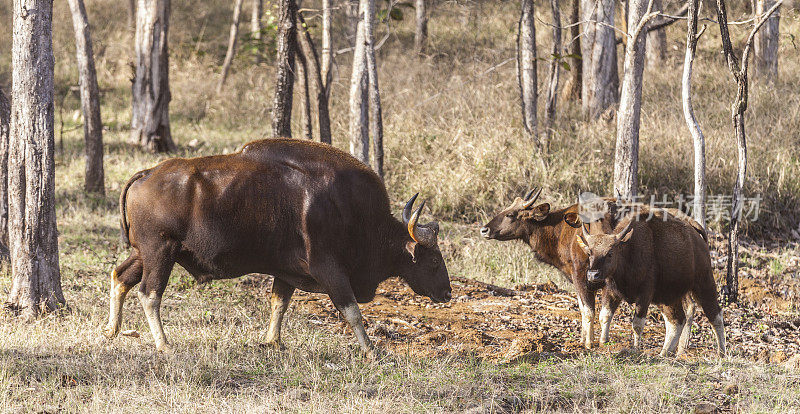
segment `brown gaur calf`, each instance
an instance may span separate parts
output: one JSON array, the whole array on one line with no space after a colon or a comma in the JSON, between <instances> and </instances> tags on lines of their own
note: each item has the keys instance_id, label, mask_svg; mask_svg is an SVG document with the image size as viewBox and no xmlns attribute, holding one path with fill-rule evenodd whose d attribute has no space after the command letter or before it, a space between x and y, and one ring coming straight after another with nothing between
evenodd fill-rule
<instances>
[{"instance_id":1,"label":"brown gaur calf","mask_svg":"<svg viewBox=\"0 0 800 414\"><path fill-rule=\"evenodd\" d=\"M677 349L679 355L684 352L689 339L694 308L690 296L699 302L715 331L717 349L720 355L725 355L725 338L722 311L718 302L716 282L713 277L710 255L704 233L686 221L672 216L663 211L655 215L645 211L631 214L619 221L612 232L600 231L598 226L581 226L580 245L588 257L587 278L589 282L605 282L605 289L635 306L633 321L634 349L642 346L642 335L648 307L652 303L660 306L666 325L665 341L661 352L662 356L670 355Z\"/></svg>"}]
</instances>

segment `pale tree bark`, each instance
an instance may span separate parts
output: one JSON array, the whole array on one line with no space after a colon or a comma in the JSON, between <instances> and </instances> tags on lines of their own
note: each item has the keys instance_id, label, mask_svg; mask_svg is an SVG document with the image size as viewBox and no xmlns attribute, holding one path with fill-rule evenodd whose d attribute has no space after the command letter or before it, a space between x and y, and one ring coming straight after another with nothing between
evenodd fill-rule
<instances>
[{"instance_id":1,"label":"pale tree bark","mask_svg":"<svg viewBox=\"0 0 800 414\"><path fill-rule=\"evenodd\" d=\"M8 260L8 167L9 139L10 125L10 103L1 89L0 91L0 260Z\"/></svg>"},{"instance_id":2,"label":"pale tree bark","mask_svg":"<svg viewBox=\"0 0 800 414\"><path fill-rule=\"evenodd\" d=\"M251 38L257 41L261 40L262 36L262 31L261 20L263 12L263 0L252 0L251 13L250 30L251 34ZM261 51L259 50L255 55L255 63L261 63Z\"/></svg>"},{"instance_id":3,"label":"pale tree bark","mask_svg":"<svg viewBox=\"0 0 800 414\"><path fill-rule=\"evenodd\" d=\"M350 88L349 106L350 110L349 130L350 146L350 153L365 164L369 165L370 161L369 154L369 131L368 100L368 81L366 50L366 34L364 24L364 16L370 0L360 0L358 15L363 17L357 20Z\"/></svg>"},{"instance_id":4,"label":"pale tree bark","mask_svg":"<svg viewBox=\"0 0 800 414\"><path fill-rule=\"evenodd\" d=\"M76 40L76 46L77 64L79 73L81 102L84 119L85 153L85 172L84 189L88 192L104 195L103 140L99 91L94 60L90 28L83 0L67 0L71 11Z\"/></svg>"},{"instance_id":5,"label":"pale tree bark","mask_svg":"<svg viewBox=\"0 0 800 414\"><path fill-rule=\"evenodd\" d=\"M667 48L666 28L661 28L647 32L646 60L646 67L653 69L661 69L666 58ZM662 0L653 0L653 11L664 11Z\"/></svg>"},{"instance_id":6,"label":"pale tree bark","mask_svg":"<svg viewBox=\"0 0 800 414\"><path fill-rule=\"evenodd\" d=\"M428 35L428 16L426 6L426 0L415 0L416 17L415 34L414 41L415 39L415 50L418 55L422 55L425 51Z\"/></svg>"},{"instance_id":7,"label":"pale tree bark","mask_svg":"<svg viewBox=\"0 0 800 414\"><path fill-rule=\"evenodd\" d=\"M316 91L316 104L320 141L324 143L331 144L331 137L329 107L327 91L321 72L319 58L312 39L306 27L303 17L298 12L298 41L300 48L298 52L304 55L308 71L308 75L313 83Z\"/></svg>"},{"instance_id":8,"label":"pale tree bark","mask_svg":"<svg viewBox=\"0 0 800 414\"><path fill-rule=\"evenodd\" d=\"M298 85L300 100L299 104L301 116L301 129L304 139L313 140L313 133L310 100L308 67L305 55L301 50L296 50L296 81Z\"/></svg>"},{"instance_id":9,"label":"pale tree bark","mask_svg":"<svg viewBox=\"0 0 800 414\"><path fill-rule=\"evenodd\" d=\"M292 100L295 66L296 38L297 30L296 26L297 6L295 0L281 0L279 4L280 14L278 25L276 63L276 84L273 105L273 113L272 132L274 137L291 137L292 133L291 128Z\"/></svg>"},{"instance_id":10,"label":"pale tree bark","mask_svg":"<svg viewBox=\"0 0 800 414\"><path fill-rule=\"evenodd\" d=\"M342 0L346 18L345 33L347 37L347 40L353 39L354 42L357 35L357 29L362 20L360 17L360 0Z\"/></svg>"},{"instance_id":11,"label":"pale tree bark","mask_svg":"<svg viewBox=\"0 0 800 414\"><path fill-rule=\"evenodd\" d=\"M560 78L560 61L555 57L561 55L561 21L558 0L550 0L552 20L552 50L551 59L549 65L549 76L547 92L547 97L545 103L544 138L542 141L543 148L546 152L552 137L557 103L559 76Z\"/></svg>"},{"instance_id":12,"label":"pale tree bark","mask_svg":"<svg viewBox=\"0 0 800 414\"><path fill-rule=\"evenodd\" d=\"M569 73L569 77L564 87L562 92L564 100L580 100L582 87L582 68L583 64L581 54L580 17L580 0L572 0L570 4L569 31L568 46L569 44L569 54L573 56L568 61L570 66Z\"/></svg>"},{"instance_id":13,"label":"pale tree bark","mask_svg":"<svg viewBox=\"0 0 800 414\"><path fill-rule=\"evenodd\" d=\"M323 82L322 85L325 93L326 99L330 99L330 84L332 77L331 67L332 63L331 27L332 21L330 0L322 0L322 24L321 55L321 63L319 71Z\"/></svg>"},{"instance_id":14,"label":"pale tree bark","mask_svg":"<svg viewBox=\"0 0 800 414\"><path fill-rule=\"evenodd\" d=\"M616 39L613 28L614 24L615 0L581 0L583 35L581 39L581 44L583 61L582 92L581 97L584 116L590 120L597 119L617 103L619 99L618 91L619 79L617 62Z\"/></svg>"},{"instance_id":15,"label":"pale tree bark","mask_svg":"<svg viewBox=\"0 0 800 414\"><path fill-rule=\"evenodd\" d=\"M703 133L694 113L691 92L691 82L693 67L693 62L696 55L697 42L702 32L698 35L698 16L700 0L689 0L688 20L687 41L682 80L682 100L684 117L693 140L694 150L694 195L692 211L695 220L706 229L706 183L705 170L706 166L705 153L705 141Z\"/></svg>"},{"instance_id":16,"label":"pale tree bark","mask_svg":"<svg viewBox=\"0 0 800 414\"><path fill-rule=\"evenodd\" d=\"M132 114L131 141L152 152L168 152L175 151L176 147L172 139L169 118L169 103L171 99L169 84L169 70L168 35L170 8L170 0L138 0L135 48L136 61L135 76L132 87Z\"/></svg>"},{"instance_id":17,"label":"pale tree bark","mask_svg":"<svg viewBox=\"0 0 800 414\"><path fill-rule=\"evenodd\" d=\"M643 31L648 21L657 15L651 12L652 0L631 0L629 4L628 40L625 50L623 79L619 109L617 116L617 132L614 171L614 194L618 194L627 199L631 199L637 195L638 189L638 157L641 101L643 80L644 58L647 36Z\"/></svg>"},{"instance_id":18,"label":"pale tree bark","mask_svg":"<svg viewBox=\"0 0 800 414\"><path fill-rule=\"evenodd\" d=\"M783 1L779 0L766 12L761 17L751 31L740 59L734 53L728 29L728 20L725 0L717 0L717 17L720 28L723 51L730 71L737 84L737 95L732 106L732 120L736 136L738 161L737 166L737 178L733 189L731 219L728 246L728 256L726 282L724 294L728 302L738 302L738 233L743 204L742 191L746 177L747 161L747 153L745 123L745 114L748 102L748 68L750 51L756 34L772 14L776 11Z\"/></svg>"},{"instance_id":19,"label":"pale tree bark","mask_svg":"<svg viewBox=\"0 0 800 414\"><path fill-rule=\"evenodd\" d=\"M756 78L768 82L775 82L778 78L778 58L779 38L780 6L764 24L760 31L756 35L754 46L755 62L754 73ZM758 0L756 11L756 15L762 15L768 11L776 4L776 0Z\"/></svg>"},{"instance_id":20,"label":"pale tree bark","mask_svg":"<svg viewBox=\"0 0 800 414\"><path fill-rule=\"evenodd\" d=\"M374 45L375 7L375 0L368 0L364 21L366 48L366 54L368 77L370 111L372 116L370 122L370 132L372 136L373 144L373 168L383 181L384 175L383 166L384 162L383 141L382 109L380 98L377 68Z\"/></svg>"},{"instance_id":21,"label":"pale tree bark","mask_svg":"<svg viewBox=\"0 0 800 414\"><path fill-rule=\"evenodd\" d=\"M20 311L24 318L31 319L43 311L55 310L66 306L62 291L59 265L55 202L54 127L54 87L52 41L52 0L13 0L13 37L12 56L13 78L12 93L13 97L9 151L8 172L9 236L11 256L12 287L8 298L9 306Z\"/></svg>"},{"instance_id":22,"label":"pale tree bark","mask_svg":"<svg viewBox=\"0 0 800 414\"><path fill-rule=\"evenodd\" d=\"M239 24L243 0L236 0L234 6L232 22L230 30L229 40L226 54L221 71L221 76L217 85L217 93L221 92L228 75L233 60L236 53L238 38L238 34Z\"/></svg>"},{"instance_id":23,"label":"pale tree bark","mask_svg":"<svg viewBox=\"0 0 800 414\"><path fill-rule=\"evenodd\" d=\"M535 15L533 0L521 0L521 13L518 25L517 52L517 73L520 92L523 125L527 134L534 142L538 150L542 148L537 131L537 104L538 92L537 88L536 43L535 27L534 23Z\"/></svg>"}]
</instances>

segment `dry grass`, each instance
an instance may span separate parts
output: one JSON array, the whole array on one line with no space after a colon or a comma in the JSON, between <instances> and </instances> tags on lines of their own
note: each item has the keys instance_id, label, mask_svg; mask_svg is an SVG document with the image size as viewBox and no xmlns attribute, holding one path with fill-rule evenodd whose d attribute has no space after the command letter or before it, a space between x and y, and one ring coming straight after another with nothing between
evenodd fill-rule
<instances>
[{"instance_id":1,"label":"dry grass","mask_svg":"<svg viewBox=\"0 0 800 414\"><path fill-rule=\"evenodd\" d=\"M800 386L797 375L779 366L752 364L740 360L706 361L622 360L599 354L501 367L469 357L421 359L398 355L376 363L361 359L349 332L327 335L294 310L285 329L288 352L277 353L262 348L268 317L265 295L238 281L196 286L185 272L176 269L165 300L165 328L177 351L173 356L156 356L138 303L128 300L125 326L144 333L141 339L120 338L109 344L96 338L106 316L107 274L125 253L117 249L117 198L120 186L134 171L153 165L166 156L141 153L126 144L129 121L130 35L125 28L125 8L107 0L88 3L94 33L104 113L108 197L100 199L82 193L83 162L78 97L67 89L76 82L72 27L65 2L56 2L54 27L58 97L56 122L64 121L63 148L57 159L58 212L63 283L72 312L23 325L7 314L0 316L0 411L161 411L165 412L324 411L458 411L474 407L497 411L685 411L703 399L736 411L797 411ZM452 273L505 285L562 279L552 270L538 264L521 244L483 242L475 236L478 224L533 184L545 186L544 198L557 206L569 202L580 190L608 193L613 157L614 124L581 122L577 105L561 101L555 139L547 156L538 157L521 130L513 57L515 2L441 2L431 21L431 55L419 62L411 57L411 23L394 23L379 56L386 137L387 187L396 206L418 190L431 200L431 215L444 221L442 242ZM248 54L237 58L225 93L216 96L213 89L227 34L229 3L210 1L195 3L173 2L171 72L173 133L185 156L227 152L250 140L266 136L269 129L273 77L270 64L254 66ZM766 231L781 237L798 223L800 188L797 132L800 128L800 55L786 36L782 40L780 82L773 87L753 83L748 120L751 159L747 194L763 193L767 212L749 229L755 237ZM642 126L640 171L643 193L672 194L691 192L691 143L681 116L679 82L684 28L680 23L669 29L671 57L662 70L646 72ZM735 152L728 110L735 89L719 55L717 32L712 26L700 42L696 76L696 109L708 141L708 175L712 193L728 193L735 173ZM332 106L334 145L346 148L348 54L338 56ZM785 247L774 250L773 272L787 278L796 246L782 238ZM798 33L800 21L797 11L784 11L782 32ZM10 59L0 59L0 84L6 91L10 83ZM0 32L0 56L10 56L10 30ZM548 50L549 32L539 25L540 51ZM738 383L739 393L727 397L721 384ZM0 20L10 21L10 3L0 3ZM10 290L9 277L0 277L0 292ZM194 138L204 143L198 150L185 147Z\"/></svg>"}]
</instances>

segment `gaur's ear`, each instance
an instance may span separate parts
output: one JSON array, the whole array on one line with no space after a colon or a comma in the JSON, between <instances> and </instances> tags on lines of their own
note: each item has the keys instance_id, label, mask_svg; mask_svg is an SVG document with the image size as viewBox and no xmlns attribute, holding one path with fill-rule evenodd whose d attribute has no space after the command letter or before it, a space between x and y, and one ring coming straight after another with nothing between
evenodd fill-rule
<instances>
[{"instance_id":1,"label":"gaur's ear","mask_svg":"<svg viewBox=\"0 0 800 414\"><path fill-rule=\"evenodd\" d=\"M544 203L530 209L524 210L520 212L519 217L524 220L531 219L538 221L540 221L547 217L549 213L550 209L549 203Z\"/></svg>"},{"instance_id":2,"label":"gaur's ear","mask_svg":"<svg viewBox=\"0 0 800 414\"><path fill-rule=\"evenodd\" d=\"M412 262L415 263L417 262L416 255L416 248L418 244L417 242L413 241L408 241L405 246L406 249L411 256L412 258Z\"/></svg>"},{"instance_id":3,"label":"gaur's ear","mask_svg":"<svg viewBox=\"0 0 800 414\"><path fill-rule=\"evenodd\" d=\"M570 226L574 228L580 228L580 227L582 223L580 220L579 215L576 213L573 212L565 214L564 218L564 222Z\"/></svg>"}]
</instances>

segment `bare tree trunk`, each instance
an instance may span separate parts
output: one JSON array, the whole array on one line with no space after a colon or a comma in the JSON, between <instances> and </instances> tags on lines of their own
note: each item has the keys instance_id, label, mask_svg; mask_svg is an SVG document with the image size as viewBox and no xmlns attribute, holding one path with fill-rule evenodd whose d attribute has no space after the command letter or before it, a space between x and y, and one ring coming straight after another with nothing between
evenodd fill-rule
<instances>
[{"instance_id":1,"label":"bare tree trunk","mask_svg":"<svg viewBox=\"0 0 800 414\"><path fill-rule=\"evenodd\" d=\"M298 38L302 53L305 57L306 65L309 72L308 75L314 84L316 91L316 100L320 141L324 143L331 144L331 137L329 107L327 92L321 73L319 59L312 39L307 29L302 16L298 12Z\"/></svg>"},{"instance_id":2,"label":"bare tree trunk","mask_svg":"<svg viewBox=\"0 0 800 414\"><path fill-rule=\"evenodd\" d=\"M217 86L217 93L221 92L228 75L234 57L236 53L239 23L243 0L236 0L234 7L232 23L231 25L228 46L221 72L221 76Z\"/></svg>"},{"instance_id":3,"label":"bare tree trunk","mask_svg":"<svg viewBox=\"0 0 800 414\"><path fill-rule=\"evenodd\" d=\"M620 103L617 119L617 133L614 172L614 194L618 194L630 200L638 194L638 162L639 134L645 48L647 37L643 30L649 19L653 18L656 14L651 14L652 0L631 0L629 10L629 39L625 49L624 70Z\"/></svg>"},{"instance_id":4,"label":"bare tree trunk","mask_svg":"<svg viewBox=\"0 0 800 414\"><path fill-rule=\"evenodd\" d=\"M13 85L12 89L13 101L11 125L8 168L9 233L11 256L12 286L8 299L9 305L19 311L28 320L43 311L54 310L66 306L62 291L59 265L55 203L54 128L54 86L52 42L52 0L13 0L13 45L12 49Z\"/></svg>"},{"instance_id":5,"label":"bare tree trunk","mask_svg":"<svg viewBox=\"0 0 800 414\"><path fill-rule=\"evenodd\" d=\"M697 40L702 33L698 35L698 16L700 0L689 0L687 41L682 80L682 98L684 117L693 140L694 148L694 196L692 212L695 220L706 229L706 208L705 199L706 195L705 158L705 139L699 124L694 114L691 92L691 83L693 63L696 53Z\"/></svg>"},{"instance_id":6,"label":"bare tree trunk","mask_svg":"<svg viewBox=\"0 0 800 414\"><path fill-rule=\"evenodd\" d=\"M582 66L580 28L580 0L572 0L571 5L571 11L569 21L570 29L568 42L569 48L569 54L573 56L569 60L570 69L569 70L569 77L562 93L565 100L581 100L582 78Z\"/></svg>"},{"instance_id":7,"label":"bare tree trunk","mask_svg":"<svg viewBox=\"0 0 800 414\"><path fill-rule=\"evenodd\" d=\"M347 23L345 26L345 32L348 41L352 38L354 42L357 35L357 28L363 19L360 18L359 4L359 0L343 0L345 10L345 14Z\"/></svg>"},{"instance_id":8,"label":"bare tree trunk","mask_svg":"<svg viewBox=\"0 0 800 414\"><path fill-rule=\"evenodd\" d=\"M299 89L300 101L299 103L301 115L301 127L304 138L309 140L313 140L313 133L310 100L308 67L306 58L300 49L296 51L297 66L296 64L296 79Z\"/></svg>"},{"instance_id":9,"label":"bare tree trunk","mask_svg":"<svg viewBox=\"0 0 800 414\"><path fill-rule=\"evenodd\" d=\"M717 0L717 15L720 28L723 51L730 71L737 84L737 95L732 108L732 119L736 137L738 159L737 178L733 189L730 231L728 247L728 256L725 295L729 302L738 302L738 232L743 203L742 196L742 190L746 176L747 160L746 134L744 121L748 102L748 67L750 51L756 34L761 27L778 8L782 2L781 0L775 3L760 19L752 29L746 42L740 61L734 53L728 29L728 21L725 0Z\"/></svg>"},{"instance_id":10,"label":"bare tree trunk","mask_svg":"<svg viewBox=\"0 0 800 414\"><path fill-rule=\"evenodd\" d=\"M666 58L667 47L666 30L665 28L649 31L647 33L646 60L646 67L653 69L657 69L661 68ZM662 0L653 0L653 10L664 12Z\"/></svg>"},{"instance_id":11,"label":"bare tree trunk","mask_svg":"<svg viewBox=\"0 0 800 414\"><path fill-rule=\"evenodd\" d=\"M537 129L537 100L538 96L537 83L536 50L536 39L534 21L535 17L534 4L533 0L522 0L522 8L518 28L517 51L517 72L520 92L523 123L526 133L534 142L537 148L541 150Z\"/></svg>"},{"instance_id":12,"label":"bare tree trunk","mask_svg":"<svg viewBox=\"0 0 800 414\"><path fill-rule=\"evenodd\" d=\"M350 147L350 153L368 166L370 162L369 154L368 95L368 81L366 50L366 36L364 24L368 6L369 0L360 0L359 9L359 15L363 17L358 20L356 27L356 37L354 45L353 64L351 76L350 97L350 120L349 125Z\"/></svg>"},{"instance_id":13,"label":"bare tree trunk","mask_svg":"<svg viewBox=\"0 0 800 414\"><path fill-rule=\"evenodd\" d=\"M8 166L9 144L10 120L11 112L10 103L4 93L0 89L0 244L1 256L5 256L1 260L7 260L8 250Z\"/></svg>"},{"instance_id":14,"label":"bare tree trunk","mask_svg":"<svg viewBox=\"0 0 800 414\"><path fill-rule=\"evenodd\" d=\"M375 6L375 0L368 0L367 12L364 16L365 22L364 26L365 28L366 52L368 75L370 112L373 114L370 123L370 132L372 136L373 144L373 168L383 181L384 175L383 166L384 162L383 141L382 109L381 105L376 61L374 44Z\"/></svg>"},{"instance_id":15,"label":"bare tree trunk","mask_svg":"<svg viewBox=\"0 0 800 414\"><path fill-rule=\"evenodd\" d=\"M90 29L83 0L68 0L71 11L76 40L76 50L80 84L80 91L84 124L85 146L85 191L104 195L103 140L99 91L94 61Z\"/></svg>"},{"instance_id":16,"label":"bare tree trunk","mask_svg":"<svg viewBox=\"0 0 800 414\"><path fill-rule=\"evenodd\" d=\"M132 89L132 114L131 141L140 145L144 148L156 152L169 152L177 150L171 136L169 117L169 102L171 98L168 76L169 61L168 44L168 31L171 0L138 0L135 56L136 54L136 69Z\"/></svg>"},{"instance_id":17,"label":"bare tree trunk","mask_svg":"<svg viewBox=\"0 0 800 414\"><path fill-rule=\"evenodd\" d=\"M779 7L765 23L762 29L757 33L754 46L755 58L755 78L768 82L776 82L778 78L778 57L779 39L780 5ZM757 15L762 15L775 5L776 0L758 0L757 7Z\"/></svg>"},{"instance_id":18,"label":"bare tree trunk","mask_svg":"<svg viewBox=\"0 0 800 414\"><path fill-rule=\"evenodd\" d=\"M618 92L619 78L617 62L616 41L613 28L614 24L615 0L582 0L582 21L583 35L581 42L583 62L582 91L582 105L584 116L590 120L597 119L618 102L619 98Z\"/></svg>"},{"instance_id":19,"label":"bare tree trunk","mask_svg":"<svg viewBox=\"0 0 800 414\"><path fill-rule=\"evenodd\" d=\"M250 26L251 38L258 41L261 40L262 36L261 18L263 13L263 0L252 0L252 5ZM255 64L261 63L261 49L255 55Z\"/></svg>"},{"instance_id":20,"label":"bare tree trunk","mask_svg":"<svg viewBox=\"0 0 800 414\"><path fill-rule=\"evenodd\" d=\"M322 0L322 8L323 12L322 19L321 63L319 71L323 82L322 86L327 100L330 98L330 84L332 76L331 68L332 60L331 29L331 9L330 0Z\"/></svg>"},{"instance_id":21,"label":"bare tree trunk","mask_svg":"<svg viewBox=\"0 0 800 414\"><path fill-rule=\"evenodd\" d=\"M280 15L278 23L278 34L276 40L277 45L276 62L276 84L273 105L273 114L272 131L274 137L291 137L291 121L293 88L295 67L296 37L297 32L296 27L297 6L295 0L281 0L279 5Z\"/></svg>"},{"instance_id":22,"label":"bare tree trunk","mask_svg":"<svg viewBox=\"0 0 800 414\"><path fill-rule=\"evenodd\" d=\"M428 17L426 7L426 0L415 0L416 17L415 36L415 50L418 55L422 55L425 51L428 34Z\"/></svg>"},{"instance_id":23,"label":"bare tree trunk","mask_svg":"<svg viewBox=\"0 0 800 414\"><path fill-rule=\"evenodd\" d=\"M561 54L561 21L558 0L550 0L553 25L552 32L553 41L552 42L552 54L549 66L549 78L545 108L545 120L544 124L545 134L542 145L546 152L552 137L557 102L559 77L560 75L560 63L556 57Z\"/></svg>"}]
</instances>

